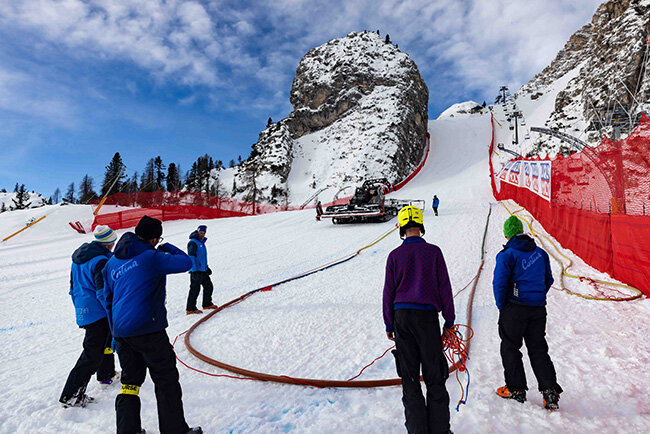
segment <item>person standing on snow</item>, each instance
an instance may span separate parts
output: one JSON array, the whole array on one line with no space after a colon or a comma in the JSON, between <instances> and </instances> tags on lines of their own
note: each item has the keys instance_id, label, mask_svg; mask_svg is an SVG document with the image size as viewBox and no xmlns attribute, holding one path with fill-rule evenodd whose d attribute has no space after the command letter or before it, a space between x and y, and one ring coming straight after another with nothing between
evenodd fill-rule
<instances>
[{"instance_id":1,"label":"person standing on snow","mask_svg":"<svg viewBox=\"0 0 650 434\"><path fill-rule=\"evenodd\" d=\"M213 285L210 278L212 272L208 265L207 256L206 238L207 226L199 225L197 230L191 233L187 248L188 254L192 262L192 267L189 272L190 274L190 288L186 305L186 315L203 313L196 307L197 299L202 285L203 287L203 296L202 305L203 309L215 309L219 308L212 301Z\"/></svg>"},{"instance_id":2,"label":"person standing on snow","mask_svg":"<svg viewBox=\"0 0 650 434\"><path fill-rule=\"evenodd\" d=\"M434 212L437 217L438 215L439 198L435 195L433 196L432 207Z\"/></svg>"},{"instance_id":3,"label":"person standing on snow","mask_svg":"<svg viewBox=\"0 0 650 434\"><path fill-rule=\"evenodd\" d=\"M92 402L94 398L88 397L85 393L86 389L92 375L97 371L97 380L104 384L111 384L116 375L113 353L111 347L112 338L106 313L98 298L97 291L103 287L102 271L111 255L117 236L109 226L97 226L94 232L94 241L82 245L72 254L72 260L70 286L70 295L75 308L77 325L85 330L85 335L83 343L83 350L76 364L69 375L59 400L66 407L85 407L88 402Z\"/></svg>"},{"instance_id":4,"label":"person standing on snow","mask_svg":"<svg viewBox=\"0 0 650 434\"><path fill-rule=\"evenodd\" d=\"M493 282L493 288L496 305L500 312L498 324L501 341L500 351L503 365L506 385L497 389L497 394L504 398L525 402L527 386L521 351L522 341L525 341L532 368L538 382L538 387L543 396L545 408L552 410L559 409L559 396L563 390L557 383L554 365L548 353L548 345L545 338L546 320L546 295L554 281L548 254L542 249L538 247L532 238L524 234L521 220L512 215L504 222L504 235L509 240L502 251L497 254Z\"/></svg>"},{"instance_id":5,"label":"person standing on snow","mask_svg":"<svg viewBox=\"0 0 650 434\"><path fill-rule=\"evenodd\" d=\"M398 212L398 221L403 244L391 252L387 259L383 297L383 315L388 339L395 341L403 392L402 400L405 408L406 427L409 433L450 433L449 397L445 384L449 375L447 362L443 351L438 312L442 312L445 321L443 334L447 335L455 320L455 312L449 276L443 255L439 247L428 243L420 236L425 234L422 211L414 206L406 206ZM420 365L427 390L425 402L420 385Z\"/></svg>"},{"instance_id":6,"label":"person standing on snow","mask_svg":"<svg viewBox=\"0 0 650 434\"><path fill-rule=\"evenodd\" d=\"M114 255L107 263L103 272L105 284L101 297L108 314L122 370L122 388L115 401L117 425L117 433L137 433L144 432L141 427L139 390L145 379L148 369L155 387L159 427L161 434L203 433L200 427L190 429L184 418L181 389L174 351L165 330L168 325L165 303L166 293L166 275L187 272L191 266L191 260L183 251L168 243L155 247L162 239L162 221L144 215L133 232L124 233L117 244Z\"/></svg>"}]
</instances>

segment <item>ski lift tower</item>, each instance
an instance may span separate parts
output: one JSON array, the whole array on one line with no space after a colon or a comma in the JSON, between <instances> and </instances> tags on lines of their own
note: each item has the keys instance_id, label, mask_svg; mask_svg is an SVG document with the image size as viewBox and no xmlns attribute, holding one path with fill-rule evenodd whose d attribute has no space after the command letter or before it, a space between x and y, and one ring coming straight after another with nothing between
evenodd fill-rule
<instances>
[{"instance_id":1,"label":"ski lift tower","mask_svg":"<svg viewBox=\"0 0 650 434\"><path fill-rule=\"evenodd\" d=\"M519 144L518 137L518 121L517 123L518 118L522 117L522 115L521 111L517 110L512 113L512 117L514 118L515 124L515 129L514 127L515 133L515 138L512 143L514 144L512 145L517 145Z\"/></svg>"},{"instance_id":2,"label":"ski lift tower","mask_svg":"<svg viewBox=\"0 0 650 434\"><path fill-rule=\"evenodd\" d=\"M506 95L508 91L508 87L506 86L501 86L500 90L498 91L502 93L502 101L505 105L506 99Z\"/></svg>"}]
</instances>

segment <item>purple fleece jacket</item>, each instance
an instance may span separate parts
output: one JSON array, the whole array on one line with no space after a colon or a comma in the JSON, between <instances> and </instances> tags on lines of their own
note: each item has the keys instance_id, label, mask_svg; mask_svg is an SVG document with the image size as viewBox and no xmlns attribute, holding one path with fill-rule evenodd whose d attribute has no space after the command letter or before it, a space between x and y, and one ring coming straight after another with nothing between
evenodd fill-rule
<instances>
[{"instance_id":1,"label":"purple fleece jacket","mask_svg":"<svg viewBox=\"0 0 650 434\"><path fill-rule=\"evenodd\" d=\"M383 315L387 333L394 331L393 321L394 317L394 310L402 309L435 310L442 313L445 322L444 327L450 327L454 324L455 314L452 292L446 265L440 248L417 236L406 237L401 246L390 252L387 260L383 298Z\"/></svg>"}]
</instances>

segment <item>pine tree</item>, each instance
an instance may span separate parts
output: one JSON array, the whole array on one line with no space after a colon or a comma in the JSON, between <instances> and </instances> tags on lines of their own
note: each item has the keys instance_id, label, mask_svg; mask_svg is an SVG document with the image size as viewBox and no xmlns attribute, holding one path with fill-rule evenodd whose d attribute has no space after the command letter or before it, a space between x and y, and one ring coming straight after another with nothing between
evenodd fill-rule
<instances>
[{"instance_id":1,"label":"pine tree","mask_svg":"<svg viewBox=\"0 0 650 434\"><path fill-rule=\"evenodd\" d=\"M116 152L110 162L105 168L104 180L102 181L101 194L103 196L115 193L123 190L124 186L124 180L127 176L124 172L126 167L123 162L119 152ZM111 188L114 181L115 185Z\"/></svg>"},{"instance_id":2,"label":"pine tree","mask_svg":"<svg viewBox=\"0 0 650 434\"><path fill-rule=\"evenodd\" d=\"M71 183L68 187L66 194L63 198L63 200L69 203L74 204L75 202L75 188L74 183Z\"/></svg>"},{"instance_id":3,"label":"pine tree","mask_svg":"<svg viewBox=\"0 0 650 434\"><path fill-rule=\"evenodd\" d=\"M147 192L151 192L155 191L155 179L154 164L154 160L152 157L147 163L143 172L140 179L140 184L139 191Z\"/></svg>"},{"instance_id":4,"label":"pine tree","mask_svg":"<svg viewBox=\"0 0 650 434\"><path fill-rule=\"evenodd\" d=\"M0 207L0 213L6 212L7 210L5 203L3 202Z\"/></svg>"},{"instance_id":5,"label":"pine tree","mask_svg":"<svg viewBox=\"0 0 650 434\"><path fill-rule=\"evenodd\" d=\"M161 156L156 156L153 162L154 180L154 191L164 191L165 189L164 183L166 178L165 172L164 172L166 168L162 161Z\"/></svg>"},{"instance_id":6,"label":"pine tree","mask_svg":"<svg viewBox=\"0 0 650 434\"><path fill-rule=\"evenodd\" d=\"M14 188L14 192L16 192L17 193L19 189L19 185L20 184L16 183Z\"/></svg>"},{"instance_id":7,"label":"pine tree","mask_svg":"<svg viewBox=\"0 0 650 434\"><path fill-rule=\"evenodd\" d=\"M6 193L7 192L5 188L2 188L0 191L2 193Z\"/></svg>"},{"instance_id":8,"label":"pine tree","mask_svg":"<svg viewBox=\"0 0 650 434\"><path fill-rule=\"evenodd\" d=\"M229 168L233 168L235 166L235 162L232 158L229 162Z\"/></svg>"},{"instance_id":9,"label":"pine tree","mask_svg":"<svg viewBox=\"0 0 650 434\"><path fill-rule=\"evenodd\" d=\"M21 184L19 188L17 189L16 193L16 197L11 200L14 204L14 209L20 210L28 207L29 196L29 192L26 191L24 184Z\"/></svg>"},{"instance_id":10,"label":"pine tree","mask_svg":"<svg viewBox=\"0 0 650 434\"><path fill-rule=\"evenodd\" d=\"M136 170L132 176L132 177L128 179L124 182L123 189L122 191L125 193L136 193L138 190L138 174Z\"/></svg>"},{"instance_id":11,"label":"pine tree","mask_svg":"<svg viewBox=\"0 0 650 434\"><path fill-rule=\"evenodd\" d=\"M170 163L168 167L166 182L167 191L179 191L181 188L181 184L179 171L175 163Z\"/></svg>"},{"instance_id":12,"label":"pine tree","mask_svg":"<svg viewBox=\"0 0 650 434\"><path fill-rule=\"evenodd\" d=\"M385 44L387 44L391 43L389 34L386 34L385 41L384 40Z\"/></svg>"},{"instance_id":13,"label":"pine tree","mask_svg":"<svg viewBox=\"0 0 650 434\"><path fill-rule=\"evenodd\" d=\"M53 194L52 199L53 204L58 204L60 200L61 196L61 193L59 188L57 187Z\"/></svg>"},{"instance_id":14,"label":"pine tree","mask_svg":"<svg viewBox=\"0 0 650 434\"><path fill-rule=\"evenodd\" d=\"M267 121L266 129L267 128L271 126L273 122L271 117L269 117Z\"/></svg>"},{"instance_id":15,"label":"pine tree","mask_svg":"<svg viewBox=\"0 0 650 434\"><path fill-rule=\"evenodd\" d=\"M93 178L86 174L83 178L80 184L78 194L79 197L78 202L84 204L88 203L91 199L97 198L97 194L94 190L93 182Z\"/></svg>"},{"instance_id":16,"label":"pine tree","mask_svg":"<svg viewBox=\"0 0 650 434\"><path fill-rule=\"evenodd\" d=\"M188 191L198 191L197 184L197 162L193 162L191 169L187 172L185 185Z\"/></svg>"}]
</instances>

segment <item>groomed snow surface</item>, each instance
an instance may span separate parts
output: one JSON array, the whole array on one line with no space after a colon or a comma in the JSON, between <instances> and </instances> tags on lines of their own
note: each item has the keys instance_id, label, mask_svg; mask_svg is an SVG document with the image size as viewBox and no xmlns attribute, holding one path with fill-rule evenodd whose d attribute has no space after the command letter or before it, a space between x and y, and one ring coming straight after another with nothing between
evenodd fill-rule
<instances>
[{"instance_id":1,"label":"groomed snow surface","mask_svg":"<svg viewBox=\"0 0 650 434\"><path fill-rule=\"evenodd\" d=\"M494 432L647 433L650 425L649 378L650 349L647 299L624 303L588 301L553 290L548 299L548 340L560 383L565 390L557 413L545 411L529 363L525 361L529 382L529 401L523 404L498 398L493 391L503 384L497 329L498 312L494 304L491 286L494 258L504 242L500 226L508 214L502 206L494 203L489 190L487 154L490 138L490 119L488 115L431 121L432 150L426 165L408 186L393 195L398 198L427 200L425 239L442 247L456 292L472 279L480 262L480 244L489 207L493 208L487 239L485 268L477 286L472 319L474 334L469 365L471 380L468 404L454 411L461 391L453 375L446 384L451 396L452 429L457 433L489 433ZM66 378L80 353L83 333L74 323L74 310L68 294L70 255L77 246L91 237L77 234L66 223L88 217L90 207L68 205L0 214L0 236L21 228L29 218L48 213L48 218L0 246L0 350L2 354L0 409L0 433L98 433L115 431L114 398L120 386L101 389L94 378L87 392L98 400L86 408L61 409L57 400ZM192 337L193 346L210 357L245 368L276 374L344 380L357 374L360 369L392 345L385 336L380 306L386 256L401 243L396 232L349 262L256 295L208 320ZM179 365L186 419L191 426L201 425L206 433L307 433L405 433L400 387L373 389L321 389L206 376ZM313 209L242 218L200 221L208 226L208 249L215 287L214 301L220 305L250 290L278 281L356 251L393 227L396 221L380 224L337 225L315 221ZM184 315L189 279L187 274L169 276L167 283L170 339L187 329L198 317ZM153 385L148 378L141 391L143 427L150 433L159 433ZM188 235L200 222L191 220L164 223L164 240L185 248ZM365 371L360 379L395 378L394 362L389 354ZM181 342L175 347L179 357L194 367L211 373L228 374L194 358ZM467 289L456 298L457 323L466 323ZM434 218L430 206L433 193L441 199L440 216ZM600 275L578 260L578 270L587 275ZM555 276L559 277L559 265L553 263Z\"/></svg>"}]
</instances>

